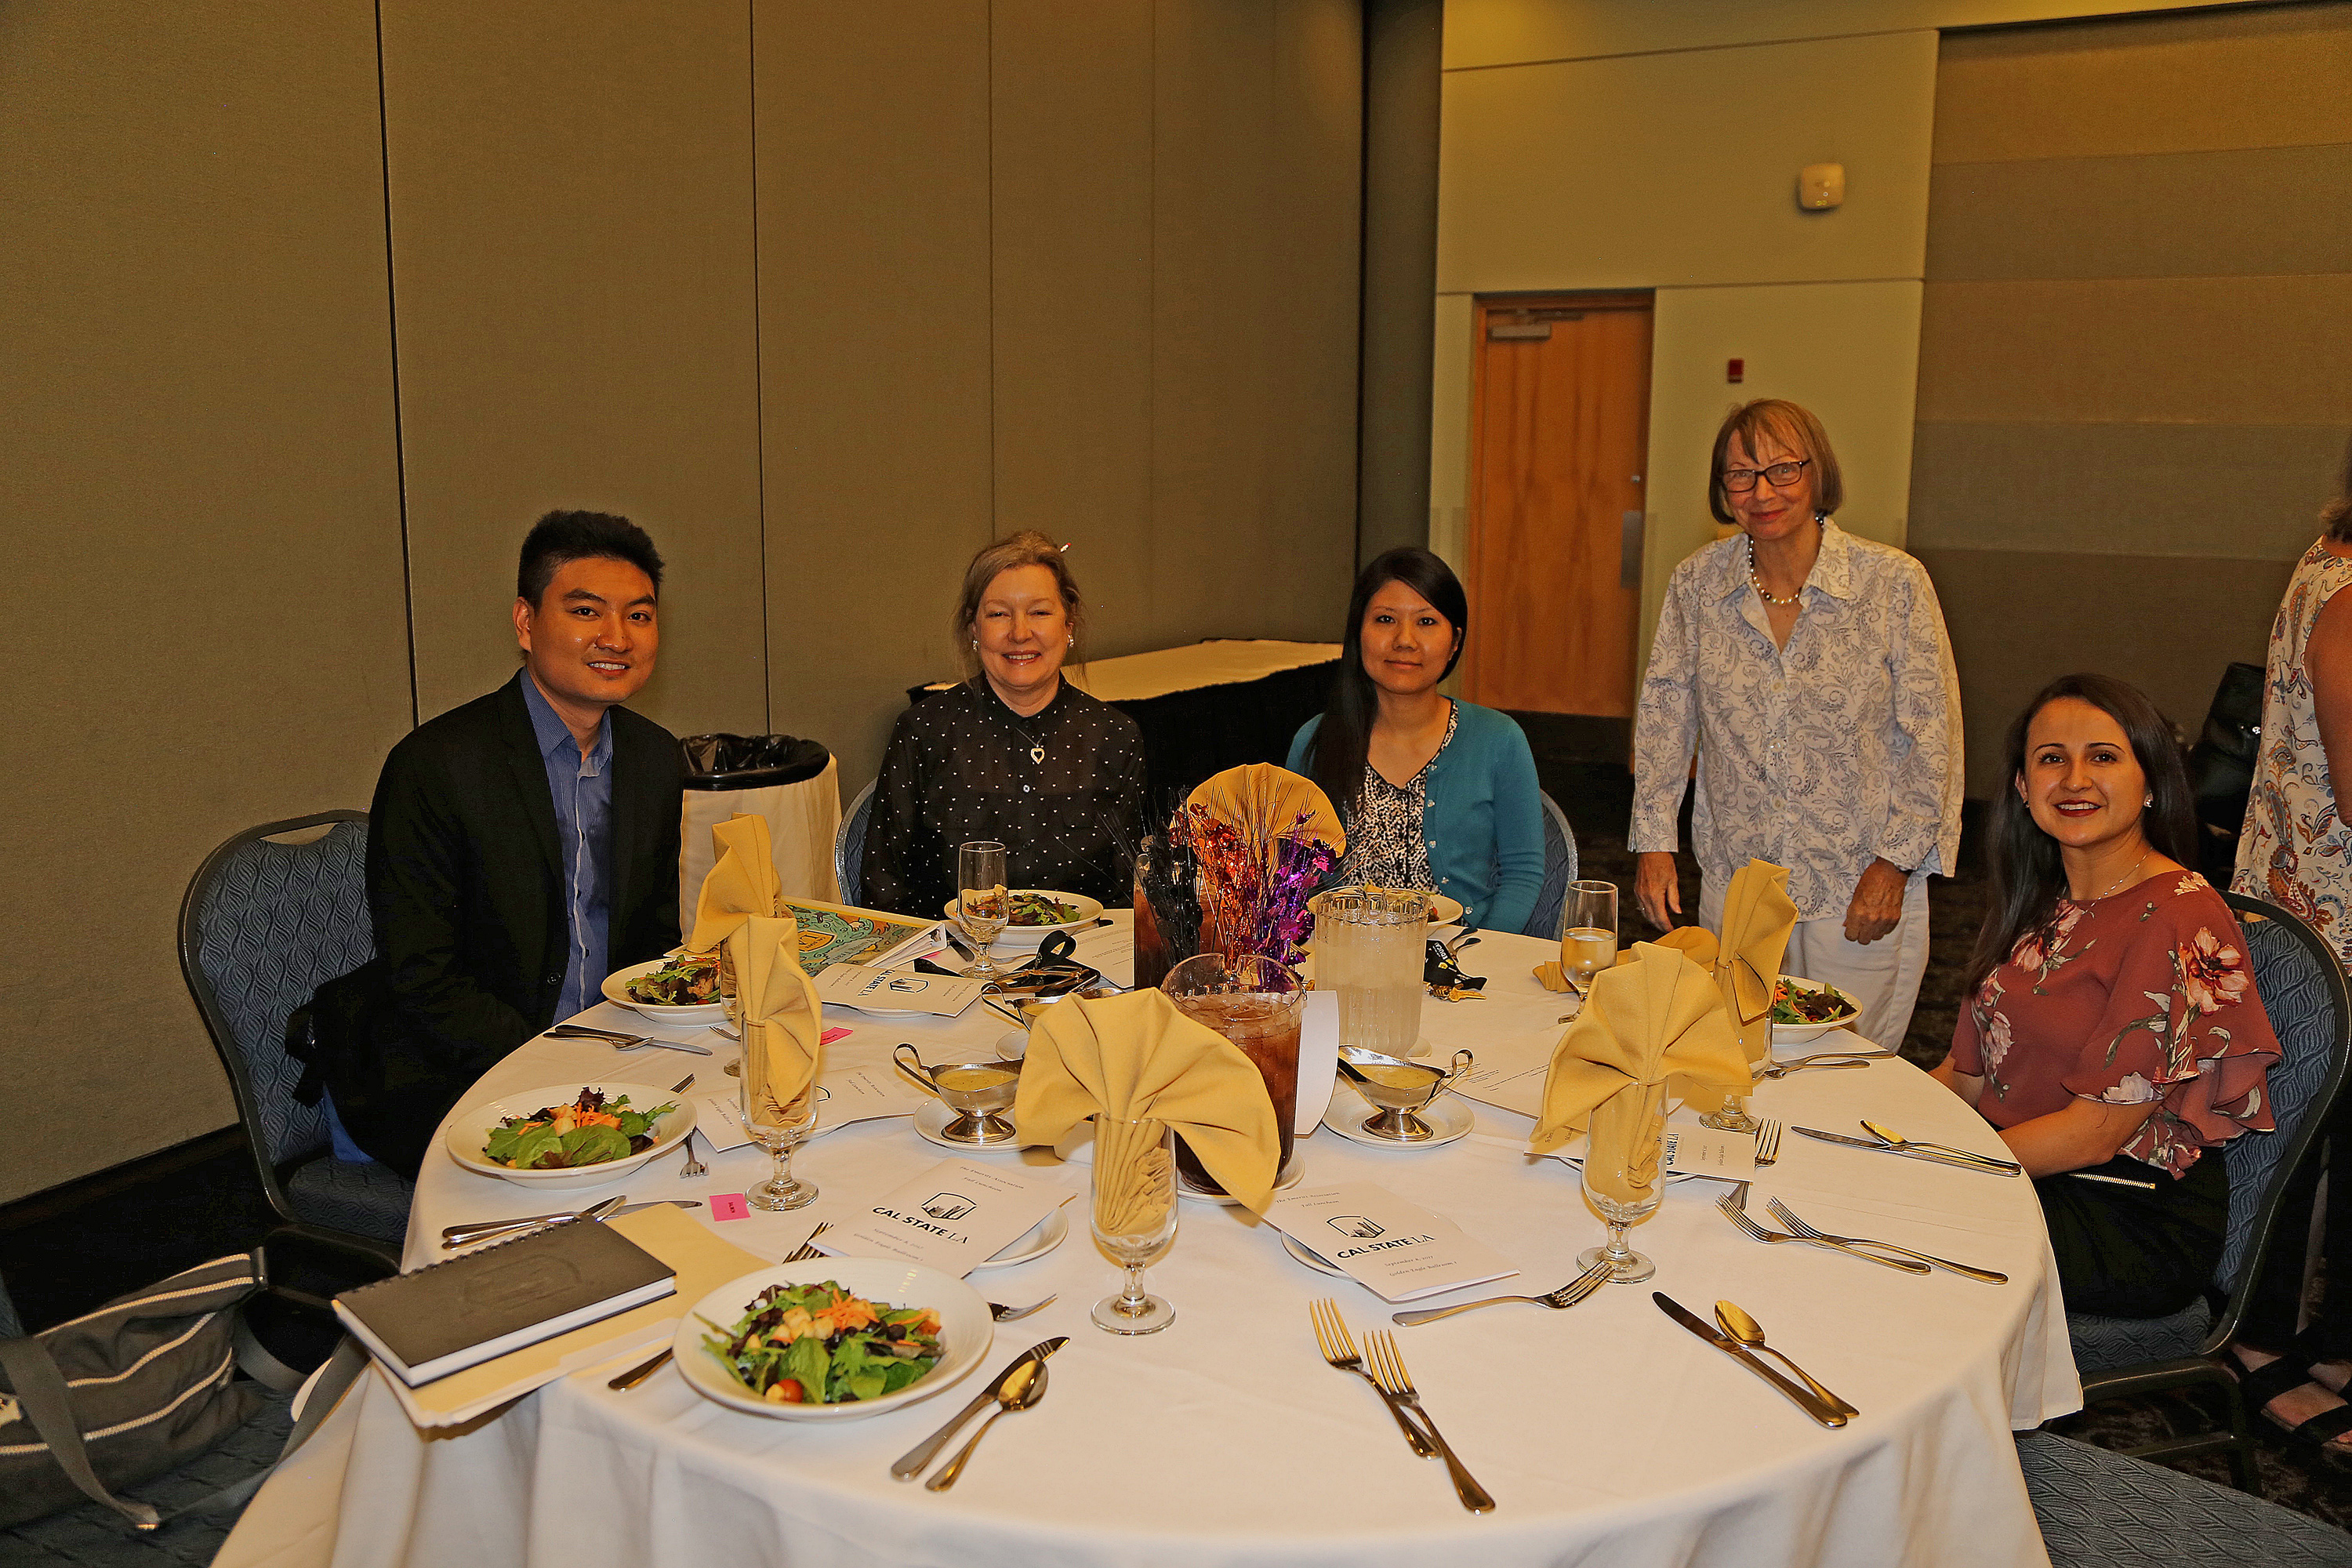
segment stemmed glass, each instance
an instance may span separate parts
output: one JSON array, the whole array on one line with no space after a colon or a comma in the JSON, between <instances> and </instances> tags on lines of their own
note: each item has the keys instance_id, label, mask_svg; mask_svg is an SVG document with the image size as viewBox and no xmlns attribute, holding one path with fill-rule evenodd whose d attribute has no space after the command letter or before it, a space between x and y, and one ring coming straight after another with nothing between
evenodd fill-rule
<instances>
[{"instance_id":1,"label":"stemmed glass","mask_svg":"<svg viewBox=\"0 0 2352 1568\"><path fill-rule=\"evenodd\" d=\"M1577 1258L1580 1270L1607 1263L1612 1283L1637 1283L1654 1277L1654 1261L1627 1246L1626 1231L1655 1212L1662 1198L1661 1169L1667 1096L1664 1084L1628 1086L1593 1110L1582 1172L1585 1200L1608 1225L1607 1245L1588 1249Z\"/></svg>"},{"instance_id":2,"label":"stemmed glass","mask_svg":"<svg viewBox=\"0 0 2352 1568\"><path fill-rule=\"evenodd\" d=\"M778 1100L766 1074L765 1054L751 1039L752 1030L747 1028L740 1101L745 1127L755 1142L775 1159L772 1179L753 1186L745 1194L749 1205L772 1212L802 1208L820 1195L814 1184L795 1177L791 1171L792 1153L814 1133L816 1121L816 1098L814 1081L787 1102Z\"/></svg>"},{"instance_id":3,"label":"stemmed glass","mask_svg":"<svg viewBox=\"0 0 2352 1568\"><path fill-rule=\"evenodd\" d=\"M959 923L975 949L975 962L969 973L986 983L998 980L1003 973L989 951L1005 927L1010 913L1006 884L1006 847L1002 843L981 841L961 845L958 853Z\"/></svg>"},{"instance_id":4,"label":"stemmed glass","mask_svg":"<svg viewBox=\"0 0 2352 1568\"><path fill-rule=\"evenodd\" d=\"M1617 955L1619 889L1612 882L1579 880L1569 883L1562 900L1560 923L1561 967L1564 974L1574 984L1580 994L1587 994L1596 973L1613 965Z\"/></svg>"},{"instance_id":5,"label":"stemmed glass","mask_svg":"<svg viewBox=\"0 0 2352 1568\"><path fill-rule=\"evenodd\" d=\"M1122 1290L1096 1303L1090 1316L1097 1326L1115 1334L1136 1335L1158 1331L1174 1321L1174 1308L1163 1299L1147 1293L1142 1287L1143 1268L1166 1254L1175 1238L1178 1218L1172 1130L1165 1122L1150 1119L1121 1120L1097 1115L1093 1184L1093 1229L1097 1247L1128 1272Z\"/></svg>"},{"instance_id":6,"label":"stemmed glass","mask_svg":"<svg viewBox=\"0 0 2352 1568\"><path fill-rule=\"evenodd\" d=\"M1717 1131L1753 1133L1759 1130L1760 1122L1745 1112L1742 1096L1735 1090L1727 1090L1720 1109L1699 1116L1700 1124ZM1748 1026L1761 1021L1769 1036L1770 1026L1769 1017L1735 1019L1743 1031ZM1743 957L1734 955L1727 961L1747 966L1751 976L1755 975L1754 967ZM1768 1012L1773 987L1767 984L1763 988ZM1735 1006L1738 1005L1739 989L1736 985L1732 992Z\"/></svg>"}]
</instances>

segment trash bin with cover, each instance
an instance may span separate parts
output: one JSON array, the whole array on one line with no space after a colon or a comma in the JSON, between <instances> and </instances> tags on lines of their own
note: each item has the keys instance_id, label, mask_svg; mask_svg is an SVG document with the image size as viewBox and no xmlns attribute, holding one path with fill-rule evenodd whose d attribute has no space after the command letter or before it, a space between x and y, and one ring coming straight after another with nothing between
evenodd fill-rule
<instances>
[{"instance_id":1,"label":"trash bin with cover","mask_svg":"<svg viewBox=\"0 0 2352 1568\"><path fill-rule=\"evenodd\" d=\"M680 740L686 772L681 828L679 908L683 933L691 928L701 885L715 859L710 827L737 815L761 815L768 820L772 858L785 896L834 903L839 900L833 850L840 819L836 763L826 747L814 741L778 734L747 736L715 732Z\"/></svg>"}]
</instances>

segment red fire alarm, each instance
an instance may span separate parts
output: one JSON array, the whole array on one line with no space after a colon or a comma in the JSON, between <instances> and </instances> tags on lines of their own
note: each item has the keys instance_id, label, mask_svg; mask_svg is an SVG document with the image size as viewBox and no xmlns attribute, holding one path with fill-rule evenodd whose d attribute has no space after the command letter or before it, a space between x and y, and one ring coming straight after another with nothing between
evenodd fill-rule
<instances>
[{"instance_id":1,"label":"red fire alarm","mask_svg":"<svg viewBox=\"0 0 2352 1568\"><path fill-rule=\"evenodd\" d=\"M1727 383L1734 384L1741 384L1744 380L1744 358L1731 358L1727 361Z\"/></svg>"}]
</instances>

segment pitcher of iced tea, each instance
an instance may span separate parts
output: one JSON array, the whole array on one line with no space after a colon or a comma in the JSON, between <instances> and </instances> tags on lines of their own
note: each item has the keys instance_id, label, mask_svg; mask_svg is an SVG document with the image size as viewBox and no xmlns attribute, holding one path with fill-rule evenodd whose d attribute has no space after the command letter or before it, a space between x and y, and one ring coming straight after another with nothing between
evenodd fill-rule
<instances>
[{"instance_id":1,"label":"pitcher of iced tea","mask_svg":"<svg viewBox=\"0 0 2352 1568\"><path fill-rule=\"evenodd\" d=\"M1182 961L1168 970L1160 987L1179 1011L1234 1044L1255 1064L1265 1083L1278 1127L1277 1184L1287 1172L1293 1151L1304 986L1295 972L1264 956L1251 955L1232 959L1210 952ZM1176 1141L1179 1178L1188 1190L1222 1196L1223 1189L1204 1170L1179 1134Z\"/></svg>"}]
</instances>

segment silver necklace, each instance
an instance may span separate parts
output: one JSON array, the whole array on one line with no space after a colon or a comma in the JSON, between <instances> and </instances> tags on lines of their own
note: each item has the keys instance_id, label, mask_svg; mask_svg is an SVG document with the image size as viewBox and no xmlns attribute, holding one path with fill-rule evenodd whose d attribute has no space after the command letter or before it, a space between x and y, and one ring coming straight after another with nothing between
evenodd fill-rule
<instances>
[{"instance_id":1,"label":"silver necklace","mask_svg":"<svg viewBox=\"0 0 2352 1568\"><path fill-rule=\"evenodd\" d=\"M1042 765L1045 758L1045 747L1034 732L1028 730L1013 716L1010 710L992 691L991 696L1001 717L1024 739L1029 742L1028 754L1034 764Z\"/></svg>"},{"instance_id":2,"label":"silver necklace","mask_svg":"<svg viewBox=\"0 0 2352 1568\"><path fill-rule=\"evenodd\" d=\"M2147 851L2142 856L2125 874L2091 900L2085 901L2094 901L2110 895L2124 886L2140 868L2152 851Z\"/></svg>"},{"instance_id":3,"label":"silver necklace","mask_svg":"<svg viewBox=\"0 0 2352 1568\"><path fill-rule=\"evenodd\" d=\"M1752 540L1747 540L1748 573L1754 587L1761 599L1769 605L1785 607L1799 605L1801 599L1801 584L1796 594L1784 598L1775 596L1766 589L1757 570Z\"/></svg>"}]
</instances>

